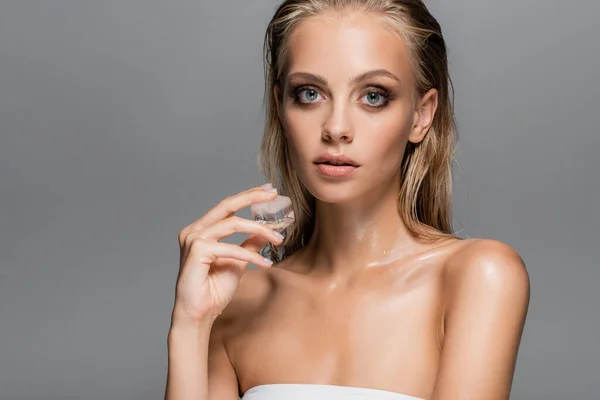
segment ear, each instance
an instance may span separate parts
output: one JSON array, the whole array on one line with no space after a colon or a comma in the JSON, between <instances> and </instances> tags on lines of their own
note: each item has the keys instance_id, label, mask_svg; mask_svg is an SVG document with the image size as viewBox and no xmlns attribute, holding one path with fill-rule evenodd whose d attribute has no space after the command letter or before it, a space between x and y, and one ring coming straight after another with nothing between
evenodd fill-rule
<instances>
[{"instance_id":1,"label":"ear","mask_svg":"<svg viewBox=\"0 0 600 400\"><path fill-rule=\"evenodd\" d=\"M410 134L408 140L413 143L419 143L424 139L433 122L438 103L438 92L436 88L432 88L424 94L419 100L416 106L414 123Z\"/></svg>"}]
</instances>

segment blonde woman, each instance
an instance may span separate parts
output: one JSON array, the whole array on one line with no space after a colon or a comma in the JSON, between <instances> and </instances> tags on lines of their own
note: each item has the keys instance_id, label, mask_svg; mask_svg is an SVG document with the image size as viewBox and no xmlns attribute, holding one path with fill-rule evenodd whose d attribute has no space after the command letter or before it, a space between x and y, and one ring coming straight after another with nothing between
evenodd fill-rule
<instances>
[{"instance_id":1,"label":"blonde woman","mask_svg":"<svg viewBox=\"0 0 600 400\"><path fill-rule=\"evenodd\" d=\"M267 114L261 159L269 184L230 196L180 232L181 260L168 343L169 363L165 398L194 400L357 399L508 400L518 351L529 302L529 278L520 256L510 246L490 239L460 239L453 233L451 221L451 167L455 130L445 43L438 23L420 0L287 0L278 8L267 29L265 41ZM278 193L292 198L296 219L284 237L264 225L234 216L235 212L253 204L274 199ZM236 231L251 235L241 246L219 242ZM248 270L249 262L260 267Z\"/></svg>"}]
</instances>

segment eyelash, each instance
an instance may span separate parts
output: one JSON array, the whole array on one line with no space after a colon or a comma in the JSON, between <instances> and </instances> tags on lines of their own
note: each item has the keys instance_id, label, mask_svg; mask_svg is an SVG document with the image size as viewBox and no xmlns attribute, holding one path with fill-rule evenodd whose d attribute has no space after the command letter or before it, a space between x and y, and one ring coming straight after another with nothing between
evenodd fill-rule
<instances>
[{"instance_id":1,"label":"eyelash","mask_svg":"<svg viewBox=\"0 0 600 400\"><path fill-rule=\"evenodd\" d=\"M395 97L389 91L381 87L375 86L371 86L361 97L361 98L370 93L375 93L383 97L383 104L375 106L366 104L367 107L374 109L379 109L385 107ZM309 106L316 103L308 102L304 102L299 99L300 94L304 91L309 90L313 90L319 94L319 90L313 86L307 85L301 85L291 90L291 96L293 99L295 104L302 106Z\"/></svg>"}]
</instances>

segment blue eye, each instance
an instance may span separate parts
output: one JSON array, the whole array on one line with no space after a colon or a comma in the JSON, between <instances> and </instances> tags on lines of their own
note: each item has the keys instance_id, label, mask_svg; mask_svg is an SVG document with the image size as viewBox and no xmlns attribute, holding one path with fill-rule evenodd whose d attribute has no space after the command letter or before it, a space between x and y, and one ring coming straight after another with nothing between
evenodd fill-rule
<instances>
[{"instance_id":1,"label":"blue eye","mask_svg":"<svg viewBox=\"0 0 600 400\"><path fill-rule=\"evenodd\" d=\"M298 92L298 96L302 102L312 102L316 101L319 95L317 91L313 89L304 89Z\"/></svg>"},{"instance_id":2,"label":"blue eye","mask_svg":"<svg viewBox=\"0 0 600 400\"><path fill-rule=\"evenodd\" d=\"M374 106L379 106L383 104L378 104L380 101L385 100L383 96L379 93L375 92L369 92L365 97L368 104Z\"/></svg>"},{"instance_id":3,"label":"blue eye","mask_svg":"<svg viewBox=\"0 0 600 400\"><path fill-rule=\"evenodd\" d=\"M323 97L316 88L308 86L301 86L291 90L291 96L297 104L312 104L317 103L323 100ZM392 97L387 91L379 88L372 88L362 96L361 102L366 105L374 109L377 108L381 108L386 106Z\"/></svg>"}]
</instances>

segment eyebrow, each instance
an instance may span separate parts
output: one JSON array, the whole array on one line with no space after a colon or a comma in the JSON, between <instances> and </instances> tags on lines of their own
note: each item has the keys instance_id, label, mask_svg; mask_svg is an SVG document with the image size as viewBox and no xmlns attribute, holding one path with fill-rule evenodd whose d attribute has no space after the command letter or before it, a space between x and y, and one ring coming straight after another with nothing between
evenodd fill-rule
<instances>
[{"instance_id":1,"label":"eyebrow","mask_svg":"<svg viewBox=\"0 0 600 400\"><path fill-rule=\"evenodd\" d=\"M347 82L350 84L354 84L366 80L378 77L385 77L390 78L396 81L400 82L400 79L398 77L387 70L383 69L378 69L374 70L368 71L352 78ZM325 86L328 84L326 79L319 75L309 73L301 72L297 72L289 75L287 80L298 78L302 78L310 80L315 81Z\"/></svg>"}]
</instances>

